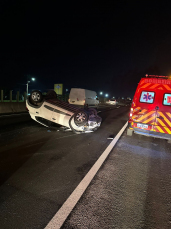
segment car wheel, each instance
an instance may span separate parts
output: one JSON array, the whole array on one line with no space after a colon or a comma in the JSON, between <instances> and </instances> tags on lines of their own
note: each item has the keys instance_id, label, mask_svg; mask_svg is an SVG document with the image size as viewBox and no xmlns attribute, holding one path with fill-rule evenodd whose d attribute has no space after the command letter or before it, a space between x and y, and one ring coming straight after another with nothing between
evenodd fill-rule
<instances>
[{"instance_id":1,"label":"car wheel","mask_svg":"<svg viewBox=\"0 0 171 229\"><path fill-rule=\"evenodd\" d=\"M41 102L43 97L41 92L39 90L35 90L31 92L30 99L32 103L36 103Z\"/></svg>"},{"instance_id":2,"label":"car wheel","mask_svg":"<svg viewBox=\"0 0 171 229\"><path fill-rule=\"evenodd\" d=\"M74 116L74 121L77 126L83 126L87 123L88 119L88 115L85 111L81 110L79 111L77 111Z\"/></svg>"},{"instance_id":3,"label":"car wheel","mask_svg":"<svg viewBox=\"0 0 171 229\"><path fill-rule=\"evenodd\" d=\"M55 91L51 90L49 91L48 91L46 95L46 99L53 99L57 98L57 95Z\"/></svg>"},{"instance_id":4,"label":"car wheel","mask_svg":"<svg viewBox=\"0 0 171 229\"><path fill-rule=\"evenodd\" d=\"M97 110L93 108L89 108L88 111L89 113L90 111L90 116L92 114L97 115Z\"/></svg>"}]
</instances>

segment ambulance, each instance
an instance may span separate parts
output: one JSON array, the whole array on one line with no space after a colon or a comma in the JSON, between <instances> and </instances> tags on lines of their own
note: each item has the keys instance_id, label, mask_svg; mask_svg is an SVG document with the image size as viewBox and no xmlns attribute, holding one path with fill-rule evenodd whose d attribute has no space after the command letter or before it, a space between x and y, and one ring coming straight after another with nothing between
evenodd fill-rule
<instances>
[{"instance_id":1,"label":"ambulance","mask_svg":"<svg viewBox=\"0 0 171 229\"><path fill-rule=\"evenodd\" d=\"M142 78L139 83L134 96L131 107L128 124L127 135L132 136L133 133L139 134L152 137L157 138L167 139L170 144L171 142L171 81L168 76L146 75L146 78Z\"/></svg>"}]
</instances>

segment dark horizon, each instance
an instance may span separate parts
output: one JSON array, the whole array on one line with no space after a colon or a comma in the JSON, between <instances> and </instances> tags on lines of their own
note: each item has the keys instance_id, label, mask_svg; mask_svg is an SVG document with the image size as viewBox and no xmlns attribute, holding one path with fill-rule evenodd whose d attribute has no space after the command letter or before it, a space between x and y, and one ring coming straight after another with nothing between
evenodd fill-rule
<instances>
[{"instance_id":1,"label":"dark horizon","mask_svg":"<svg viewBox=\"0 0 171 229\"><path fill-rule=\"evenodd\" d=\"M27 75L30 75L36 78L36 82L30 84L29 88L32 89L38 88L43 90L53 88L54 83L64 83L64 88L79 87L94 90L98 93L102 91L110 96L133 96L137 85L139 81L146 73L153 74L171 75L170 56L171 47L170 10L169 5L142 3L135 4L129 1L109 1L103 5L99 4L83 2L77 3L66 3L64 4L41 2L41 4L35 1L8 1L1 1L1 49L0 56L1 64L0 68L1 82L1 88L21 88L25 87Z\"/></svg>"}]
</instances>

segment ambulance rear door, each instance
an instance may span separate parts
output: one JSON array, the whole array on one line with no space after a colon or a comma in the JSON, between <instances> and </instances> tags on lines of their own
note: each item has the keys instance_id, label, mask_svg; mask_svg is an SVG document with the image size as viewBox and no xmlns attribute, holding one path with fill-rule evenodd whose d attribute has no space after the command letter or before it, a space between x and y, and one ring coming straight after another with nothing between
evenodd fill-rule
<instances>
[{"instance_id":1,"label":"ambulance rear door","mask_svg":"<svg viewBox=\"0 0 171 229\"><path fill-rule=\"evenodd\" d=\"M142 129L151 131L153 130L153 126L155 123L156 118L156 114L155 105L156 95L155 91L149 90L147 89L149 88L141 88L139 91L136 104L137 104L136 108L134 110L132 119L133 119L134 124L134 128Z\"/></svg>"},{"instance_id":2,"label":"ambulance rear door","mask_svg":"<svg viewBox=\"0 0 171 229\"><path fill-rule=\"evenodd\" d=\"M158 103L155 108L156 110L156 119L154 127L154 131L167 134L171 134L171 90L169 91L163 90L159 91L159 89L157 94L158 98Z\"/></svg>"}]
</instances>

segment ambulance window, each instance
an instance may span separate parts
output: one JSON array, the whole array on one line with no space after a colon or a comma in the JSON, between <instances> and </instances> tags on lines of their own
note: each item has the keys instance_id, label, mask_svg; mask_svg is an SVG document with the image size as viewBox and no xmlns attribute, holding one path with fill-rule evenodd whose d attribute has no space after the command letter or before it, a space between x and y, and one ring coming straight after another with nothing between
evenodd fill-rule
<instances>
[{"instance_id":1,"label":"ambulance window","mask_svg":"<svg viewBox=\"0 0 171 229\"><path fill-rule=\"evenodd\" d=\"M154 94L154 92L142 91L140 99L140 102L145 103L153 103L154 99L155 92Z\"/></svg>"},{"instance_id":2,"label":"ambulance window","mask_svg":"<svg viewBox=\"0 0 171 229\"><path fill-rule=\"evenodd\" d=\"M166 105L170 105L171 107L171 94L164 94L163 104Z\"/></svg>"}]
</instances>

